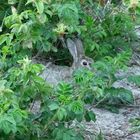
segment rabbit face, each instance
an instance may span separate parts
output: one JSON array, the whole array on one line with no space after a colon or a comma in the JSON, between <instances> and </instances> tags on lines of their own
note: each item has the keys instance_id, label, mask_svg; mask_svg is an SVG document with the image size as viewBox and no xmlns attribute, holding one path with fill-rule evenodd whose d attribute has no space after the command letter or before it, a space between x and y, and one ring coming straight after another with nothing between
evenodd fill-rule
<instances>
[{"instance_id":1,"label":"rabbit face","mask_svg":"<svg viewBox=\"0 0 140 140\"><path fill-rule=\"evenodd\" d=\"M93 62L94 61L90 58L83 58L82 60L81 58L80 67L84 67L90 69L91 69L91 65Z\"/></svg>"},{"instance_id":2,"label":"rabbit face","mask_svg":"<svg viewBox=\"0 0 140 140\"><path fill-rule=\"evenodd\" d=\"M76 39L76 38L73 40L72 40L68 38L67 41L67 46L73 58L73 66L74 68L83 67L90 69L91 69L91 64L93 63L93 59L90 58L85 56L85 55L82 43L80 39Z\"/></svg>"}]
</instances>

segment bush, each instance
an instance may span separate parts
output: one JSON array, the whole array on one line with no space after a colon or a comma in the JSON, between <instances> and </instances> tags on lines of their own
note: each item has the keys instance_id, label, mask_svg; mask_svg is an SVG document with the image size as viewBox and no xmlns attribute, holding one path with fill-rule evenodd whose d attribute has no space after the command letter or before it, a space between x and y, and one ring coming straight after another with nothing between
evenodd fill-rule
<instances>
[{"instance_id":1,"label":"bush","mask_svg":"<svg viewBox=\"0 0 140 140\"><path fill-rule=\"evenodd\" d=\"M0 2L3 8L0 7L0 16L4 17L0 22L2 22L0 40L0 65L1 69L0 74L0 91L1 101L0 122L0 136L4 139L37 139L39 138L63 140L67 139L74 140L79 139L84 139L84 131L78 126L72 127L73 121L81 122L82 120L91 121L96 121L96 117L94 113L89 110L86 106L86 104L94 104L94 106L102 106L103 103L108 108L114 109L115 105L133 103L133 97L131 92L124 89L116 89L111 86L117 80L115 74L117 70L126 67L131 55L130 43L134 40L134 36L133 29L134 25L128 11L127 7L118 6L111 4L107 4L103 6L98 3L87 0L83 1L79 0L48 1L38 0L19 0L9 0L8 3L4 1ZM55 58L60 56L64 57L68 55L59 53L60 49L65 46L65 39L79 37L83 40L85 48L86 54L95 60L93 66L94 72L86 69L79 69L73 73L73 78L72 83L68 83L64 82L60 83L54 88L38 75L43 71L44 66L40 64L33 64L31 61L32 57L35 57L37 53L42 53L46 58L51 57L53 52ZM32 111L37 102L39 108L36 112ZM59 62L59 64L69 63L70 58L65 62ZM60 40L61 46L57 46Z\"/></svg>"}]
</instances>

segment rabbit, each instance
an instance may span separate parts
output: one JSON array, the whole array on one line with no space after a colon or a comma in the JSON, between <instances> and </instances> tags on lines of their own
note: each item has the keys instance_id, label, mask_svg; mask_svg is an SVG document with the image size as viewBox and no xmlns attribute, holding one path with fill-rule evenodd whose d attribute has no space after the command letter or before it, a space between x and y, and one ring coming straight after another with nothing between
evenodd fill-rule
<instances>
[{"instance_id":1,"label":"rabbit","mask_svg":"<svg viewBox=\"0 0 140 140\"><path fill-rule=\"evenodd\" d=\"M86 56L85 55L83 47L82 42L80 39L76 38L72 40L73 39L68 38L66 41L66 45L67 45L69 51L73 58L73 63L71 67L65 66L60 66L49 63L47 63L46 67L42 74L40 76L48 82L53 85L57 85L60 81L69 81L72 75L73 71L81 67L85 67L89 69L91 69L91 64L93 63L93 59Z\"/></svg>"},{"instance_id":2,"label":"rabbit","mask_svg":"<svg viewBox=\"0 0 140 140\"><path fill-rule=\"evenodd\" d=\"M71 79L73 71L79 68L84 67L90 69L91 69L91 66L89 66L93 63L93 59L86 56L85 55L82 43L80 39L76 38L72 40L73 39L68 38L66 41L66 45L67 45L69 51L73 58L73 63L71 67L65 66L61 66L55 65L51 63L47 63L45 70L39 75L50 84L54 86L56 86L59 82L64 81L65 81L69 82ZM32 103L30 111L35 114L35 113L39 112L41 104L41 103L39 100L34 102L34 106Z\"/></svg>"}]
</instances>

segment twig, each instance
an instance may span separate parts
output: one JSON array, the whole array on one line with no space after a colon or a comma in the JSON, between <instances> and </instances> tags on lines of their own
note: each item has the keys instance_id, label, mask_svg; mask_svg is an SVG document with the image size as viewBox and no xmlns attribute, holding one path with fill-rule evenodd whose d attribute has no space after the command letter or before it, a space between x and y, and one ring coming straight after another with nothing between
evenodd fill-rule
<instances>
[{"instance_id":1,"label":"twig","mask_svg":"<svg viewBox=\"0 0 140 140\"><path fill-rule=\"evenodd\" d=\"M132 135L138 133L135 131L130 133L129 133L126 135L119 137L120 138L125 138Z\"/></svg>"},{"instance_id":2,"label":"twig","mask_svg":"<svg viewBox=\"0 0 140 140\"><path fill-rule=\"evenodd\" d=\"M38 57L41 53L41 51L38 51L36 55L31 58L34 59Z\"/></svg>"},{"instance_id":3,"label":"twig","mask_svg":"<svg viewBox=\"0 0 140 140\"><path fill-rule=\"evenodd\" d=\"M98 106L101 102L103 102L106 97L107 97L109 93L107 94L98 102L97 101L97 105L96 103L95 105L90 107L89 110L91 110L94 106L94 108Z\"/></svg>"},{"instance_id":4,"label":"twig","mask_svg":"<svg viewBox=\"0 0 140 140\"><path fill-rule=\"evenodd\" d=\"M29 110L32 112L33 106L34 108L35 101L34 99L31 105Z\"/></svg>"},{"instance_id":5,"label":"twig","mask_svg":"<svg viewBox=\"0 0 140 140\"><path fill-rule=\"evenodd\" d=\"M137 107L135 108L140 108L140 105L124 105L126 106L123 105L121 106L128 107L133 107L131 108L135 107L133 108Z\"/></svg>"}]
</instances>

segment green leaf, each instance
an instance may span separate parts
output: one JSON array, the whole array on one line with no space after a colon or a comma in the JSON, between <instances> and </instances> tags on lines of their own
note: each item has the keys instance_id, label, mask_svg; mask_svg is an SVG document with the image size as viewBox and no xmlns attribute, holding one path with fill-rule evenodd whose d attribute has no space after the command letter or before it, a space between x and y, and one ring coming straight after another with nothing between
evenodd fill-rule
<instances>
[{"instance_id":1,"label":"green leaf","mask_svg":"<svg viewBox=\"0 0 140 140\"><path fill-rule=\"evenodd\" d=\"M127 79L129 82L134 83L138 86L140 86L140 75L131 75L133 76L129 76Z\"/></svg>"},{"instance_id":2,"label":"green leaf","mask_svg":"<svg viewBox=\"0 0 140 140\"><path fill-rule=\"evenodd\" d=\"M41 78L41 77L34 75L33 78L36 83L40 84L44 84L44 79Z\"/></svg>"},{"instance_id":3,"label":"green leaf","mask_svg":"<svg viewBox=\"0 0 140 140\"><path fill-rule=\"evenodd\" d=\"M64 22L71 26L71 27L75 27L71 25L76 25L80 22L78 21L79 19L79 15L77 5L76 7L75 3L67 3L65 4L56 4L55 3L54 8L58 13L58 15L63 21Z\"/></svg>"},{"instance_id":4,"label":"green leaf","mask_svg":"<svg viewBox=\"0 0 140 140\"><path fill-rule=\"evenodd\" d=\"M17 130L16 126L16 122L12 116L5 114L1 116L0 117L0 129L1 129L7 134L9 134L11 131L15 133Z\"/></svg>"},{"instance_id":5,"label":"green leaf","mask_svg":"<svg viewBox=\"0 0 140 140\"><path fill-rule=\"evenodd\" d=\"M52 17L53 13L51 10L47 9L46 8L45 13Z\"/></svg>"},{"instance_id":6,"label":"green leaf","mask_svg":"<svg viewBox=\"0 0 140 140\"><path fill-rule=\"evenodd\" d=\"M11 4L12 5L17 3L17 0L8 0L8 4Z\"/></svg>"},{"instance_id":7,"label":"green leaf","mask_svg":"<svg viewBox=\"0 0 140 140\"><path fill-rule=\"evenodd\" d=\"M48 21L46 14L42 13L43 14L40 14L37 16L40 23L44 24L44 23Z\"/></svg>"},{"instance_id":8,"label":"green leaf","mask_svg":"<svg viewBox=\"0 0 140 140\"><path fill-rule=\"evenodd\" d=\"M59 120L60 121L67 116L67 110L66 112L65 108L60 108L58 112L57 111L57 116Z\"/></svg>"},{"instance_id":9,"label":"green leaf","mask_svg":"<svg viewBox=\"0 0 140 140\"><path fill-rule=\"evenodd\" d=\"M64 133L63 136L63 140L71 140L71 136L67 133Z\"/></svg>"},{"instance_id":10,"label":"green leaf","mask_svg":"<svg viewBox=\"0 0 140 140\"><path fill-rule=\"evenodd\" d=\"M134 100L133 95L131 91L123 88L117 88L111 87L113 88L107 89L105 91L107 95L108 93L107 99L107 103L109 104L113 104L111 105L115 104L113 105L117 104L119 105L120 104L133 104L134 102Z\"/></svg>"},{"instance_id":11,"label":"green leaf","mask_svg":"<svg viewBox=\"0 0 140 140\"><path fill-rule=\"evenodd\" d=\"M97 136L95 140L104 140L104 138L102 132L100 130L100 132Z\"/></svg>"},{"instance_id":12,"label":"green leaf","mask_svg":"<svg viewBox=\"0 0 140 140\"><path fill-rule=\"evenodd\" d=\"M12 113L13 116L17 123L21 123L25 117L25 120L28 116L27 117L27 112L23 110L19 109L15 109Z\"/></svg>"},{"instance_id":13,"label":"green leaf","mask_svg":"<svg viewBox=\"0 0 140 140\"><path fill-rule=\"evenodd\" d=\"M78 113L80 114L76 114L76 119L78 122L82 122L83 118L83 114L81 113L82 114Z\"/></svg>"},{"instance_id":14,"label":"green leaf","mask_svg":"<svg viewBox=\"0 0 140 140\"><path fill-rule=\"evenodd\" d=\"M72 91L72 85L71 85L68 83L67 83L62 82L58 84L58 86L57 90L58 94L63 95L61 94L65 95L69 95L72 94L73 89Z\"/></svg>"},{"instance_id":15,"label":"green leaf","mask_svg":"<svg viewBox=\"0 0 140 140\"><path fill-rule=\"evenodd\" d=\"M86 122L87 120L88 122L92 120L93 121L95 122L96 120L96 115L91 111L87 111L85 115Z\"/></svg>"},{"instance_id":16,"label":"green leaf","mask_svg":"<svg viewBox=\"0 0 140 140\"><path fill-rule=\"evenodd\" d=\"M33 48L33 44L31 40L24 40L23 43L22 47L25 49L27 48L32 49Z\"/></svg>"},{"instance_id":17,"label":"green leaf","mask_svg":"<svg viewBox=\"0 0 140 140\"><path fill-rule=\"evenodd\" d=\"M7 40L7 36L5 35L0 35L0 45L1 45Z\"/></svg>"},{"instance_id":18,"label":"green leaf","mask_svg":"<svg viewBox=\"0 0 140 140\"><path fill-rule=\"evenodd\" d=\"M101 46L98 46L100 45L95 42L93 42L90 48L90 51L92 51L96 49L98 52L100 47Z\"/></svg>"},{"instance_id":19,"label":"green leaf","mask_svg":"<svg viewBox=\"0 0 140 140\"><path fill-rule=\"evenodd\" d=\"M112 112L113 113L119 114L119 110L116 106L112 105L108 104L110 105L103 105L104 108Z\"/></svg>"},{"instance_id":20,"label":"green leaf","mask_svg":"<svg viewBox=\"0 0 140 140\"><path fill-rule=\"evenodd\" d=\"M35 0L35 3L38 13L41 14L44 12L44 4L42 0Z\"/></svg>"},{"instance_id":21,"label":"green leaf","mask_svg":"<svg viewBox=\"0 0 140 140\"><path fill-rule=\"evenodd\" d=\"M33 0L28 0L26 4L26 5L31 3L35 1Z\"/></svg>"},{"instance_id":22,"label":"green leaf","mask_svg":"<svg viewBox=\"0 0 140 140\"><path fill-rule=\"evenodd\" d=\"M38 74L45 69L45 66L41 64L32 64L31 67L31 71L34 73Z\"/></svg>"},{"instance_id":23,"label":"green leaf","mask_svg":"<svg viewBox=\"0 0 140 140\"><path fill-rule=\"evenodd\" d=\"M18 33L22 32L23 33L27 33L28 29L28 26L25 24L21 24L17 32Z\"/></svg>"},{"instance_id":24,"label":"green leaf","mask_svg":"<svg viewBox=\"0 0 140 140\"><path fill-rule=\"evenodd\" d=\"M70 110L76 114L80 114L83 113L83 102L79 100L80 101L75 101L71 104L69 108L70 108Z\"/></svg>"},{"instance_id":25,"label":"green leaf","mask_svg":"<svg viewBox=\"0 0 140 140\"><path fill-rule=\"evenodd\" d=\"M7 81L5 80L0 80L0 88L4 89L5 87L5 85Z\"/></svg>"},{"instance_id":26,"label":"green leaf","mask_svg":"<svg viewBox=\"0 0 140 140\"><path fill-rule=\"evenodd\" d=\"M131 130L133 132L140 132L140 117L136 117L138 118L132 118L129 120L129 124L130 122L132 127Z\"/></svg>"},{"instance_id":27,"label":"green leaf","mask_svg":"<svg viewBox=\"0 0 140 140\"><path fill-rule=\"evenodd\" d=\"M58 104L54 102L53 104L52 102L49 106L49 107L51 111L56 110L60 107L59 106Z\"/></svg>"}]
</instances>

